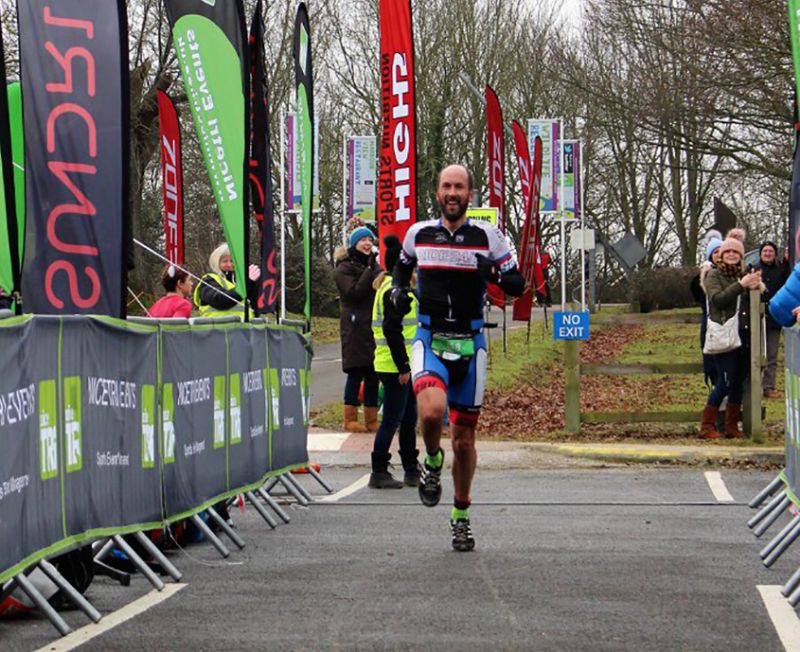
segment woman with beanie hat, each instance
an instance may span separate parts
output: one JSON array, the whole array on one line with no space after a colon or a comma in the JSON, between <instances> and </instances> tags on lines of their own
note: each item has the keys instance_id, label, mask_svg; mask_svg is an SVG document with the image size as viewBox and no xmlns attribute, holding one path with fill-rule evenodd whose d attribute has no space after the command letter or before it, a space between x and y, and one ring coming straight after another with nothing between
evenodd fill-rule
<instances>
[{"instance_id":1,"label":"woman with beanie hat","mask_svg":"<svg viewBox=\"0 0 800 652\"><path fill-rule=\"evenodd\" d=\"M705 250L705 260L701 263L699 273L693 277L690 283L690 290L695 300L701 307L700 344L701 352L705 345L708 315L707 311L705 289L705 280L709 272L719 260L720 253L719 251L723 241L718 237L711 237ZM716 381L716 366L711 356L703 353L703 364L704 378L707 386L713 386Z\"/></svg>"},{"instance_id":2,"label":"woman with beanie hat","mask_svg":"<svg viewBox=\"0 0 800 652\"><path fill-rule=\"evenodd\" d=\"M375 344L372 329L372 309L375 293L373 282L381 270L377 262L374 248L375 238L373 232L365 226L354 223L354 228L347 236L347 247L340 247L334 252L335 264L334 277L340 297L340 330L343 372L347 375L344 392L344 429L350 432L376 432L378 425L377 410L378 400L378 379L373 366ZM358 422L359 392L362 380L364 384L364 428Z\"/></svg>"},{"instance_id":3,"label":"woman with beanie hat","mask_svg":"<svg viewBox=\"0 0 800 652\"><path fill-rule=\"evenodd\" d=\"M762 288L759 271L744 274L743 264L744 254L743 244L738 239L728 238L720 245L720 259L717 265L707 273L704 284L708 305L708 319L722 325L734 316L738 309L740 332L747 327L747 313L743 308L748 304L747 291ZM738 438L743 436L737 425L741 416L741 407L744 384L749 367L749 350L746 344L749 338L741 335L742 345L732 351L712 355L716 367L716 380L701 417L700 436L707 439L719 438L720 434L715 427L720 406L724 398L728 399L725 415L725 435L730 438Z\"/></svg>"}]
</instances>

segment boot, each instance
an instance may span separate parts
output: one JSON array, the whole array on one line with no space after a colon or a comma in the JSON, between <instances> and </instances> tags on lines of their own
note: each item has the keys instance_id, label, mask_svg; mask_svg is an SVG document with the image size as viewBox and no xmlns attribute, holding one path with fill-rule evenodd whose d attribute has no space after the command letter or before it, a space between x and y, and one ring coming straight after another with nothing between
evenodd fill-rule
<instances>
[{"instance_id":1,"label":"boot","mask_svg":"<svg viewBox=\"0 0 800 652\"><path fill-rule=\"evenodd\" d=\"M404 470L404 477L403 481L406 486L416 487L419 486L421 474L420 464L418 460L419 450L414 449L408 452L401 450L399 452Z\"/></svg>"},{"instance_id":2,"label":"boot","mask_svg":"<svg viewBox=\"0 0 800 652\"><path fill-rule=\"evenodd\" d=\"M700 429L700 438L707 439L717 439L721 436L716 427L716 422L719 409L718 407L710 405L706 405L703 410L702 415Z\"/></svg>"},{"instance_id":3,"label":"boot","mask_svg":"<svg viewBox=\"0 0 800 652\"><path fill-rule=\"evenodd\" d=\"M388 470L388 466L391 455L387 453L377 453L373 452L371 455L372 465L372 472L369 479L368 486L372 488L381 489L399 489L403 487L403 483L395 479Z\"/></svg>"},{"instance_id":4,"label":"boot","mask_svg":"<svg viewBox=\"0 0 800 652\"><path fill-rule=\"evenodd\" d=\"M741 404L733 404L729 402L726 409L725 416L725 434L726 438L741 438L744 436L738 424L742 414L742 408Z\"/></svg>"},{"instance_id":5,"label":"boot","mask_svg":"<svg viewBox=\"0 0 800 652\"><path fill-rule=\"evenodd\" d=\"M344 405L344 430L351 433L358 433L365 432L358 419L358 406Z\"/></svg>"},{"instance_id":6,"label":"boot","mask_svg":"<svg viewBox=\"0 0 800 652\"><path fill-rule=\"evenodd\" d=\"M365 431L367 432L376 433L378 429L378 407L370 407L364 406L364 413Z\"/></svg>"}]
</instances>

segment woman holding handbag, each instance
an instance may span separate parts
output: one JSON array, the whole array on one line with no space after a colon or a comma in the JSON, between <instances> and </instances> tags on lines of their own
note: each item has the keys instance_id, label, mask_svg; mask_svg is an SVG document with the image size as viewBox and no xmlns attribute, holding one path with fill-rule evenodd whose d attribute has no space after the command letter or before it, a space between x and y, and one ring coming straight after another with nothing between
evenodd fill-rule
<instances>
[{"instance_id":1,"label":"woman holding handbag","mask_svg":"<svg viewBox=\"0 0 800 652\"><path fill-rule=\"evenodd\" d=\"M742 242L733 238L727 238L720 247L720 259L715 268L711 269L705 277L703 286L708 304L708 325L704 353L712 355L716 366L716 380L702 414L700 438L715 439L722 435L715 428L720 405L727 395L728 401L725 413L725 435L730 438L739 438L743 436L738 426L741 413L743 390L749 367L748 348L742 344L747 341L739 333L745 329L747 315L741 313L748 304L747 290L763 288L759 271L745 273L743 265L744 249Z\"/></svg>"}]
</instances>

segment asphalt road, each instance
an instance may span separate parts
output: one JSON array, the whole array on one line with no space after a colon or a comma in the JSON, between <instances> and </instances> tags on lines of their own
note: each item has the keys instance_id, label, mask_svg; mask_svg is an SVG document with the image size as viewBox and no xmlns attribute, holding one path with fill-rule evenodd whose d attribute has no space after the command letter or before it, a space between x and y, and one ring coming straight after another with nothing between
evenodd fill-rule
<instances>
[{"instance_id":1,"label":"asphalt road","mask_svg":"<svg viewBox=\"0 0 800 652\"><path fill-rule=\"evenodd\" d=\"M761 565L757 552L765 542L756 540L746 526L749 499L772 478L770 473L723 469L722 478L735 503L719 503L702 469L621 468L479 470L474 490L473 525L478 547L473 553L454 553L450 548L447 520L453 485L447 480L442 505L431 510L420 506L414 489L376 491L363 488L337 502L291 508L292 522L271 532L251 509L233 518L248 546L224 563L206 543L172 555L172 560L185 572L184 588L165 601L83 645L84 650L421 650L727 650L767 651L784 649L756 586L782 584L797 567L799 549L792 549L769 571ZM55 630L38 616L10 622L0 620L0 647L5 651L32 650L57 640ZM151 592L138 576L128 590L104 578L97 578L89 590L89 598L106 614ZM330 467L323 472L339 491L365 475L365 467ZM82 614L71 612L65 616L76 627L87 623ZM318 494L322 490L306 476L301 482Z\"/></svg>"}]
</instances>

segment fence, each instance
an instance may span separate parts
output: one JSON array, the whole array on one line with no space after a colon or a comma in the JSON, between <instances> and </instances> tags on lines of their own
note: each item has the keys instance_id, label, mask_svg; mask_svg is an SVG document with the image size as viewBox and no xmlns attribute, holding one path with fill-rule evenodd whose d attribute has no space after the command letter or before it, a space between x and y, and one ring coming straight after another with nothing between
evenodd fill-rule
<instances>
[{"instance_id":1,"label":"fence","mask_svg":"<svg viewBox=\"0 0 800 652\"><path fill-rule=\"evenodd\" d=\"M19 575L32 564L85 541L161 527L174 520L190 516L227 497L261 487L267 479L307 464L307 434L311 352L306 339L293 329L262 324L188 325L141 324L98 317L61 317L28 316L0 320L0 550L0 583Z\"/></svg>"}]
</instances>

